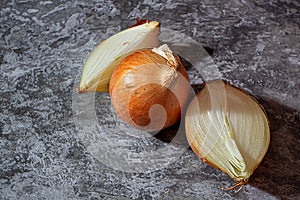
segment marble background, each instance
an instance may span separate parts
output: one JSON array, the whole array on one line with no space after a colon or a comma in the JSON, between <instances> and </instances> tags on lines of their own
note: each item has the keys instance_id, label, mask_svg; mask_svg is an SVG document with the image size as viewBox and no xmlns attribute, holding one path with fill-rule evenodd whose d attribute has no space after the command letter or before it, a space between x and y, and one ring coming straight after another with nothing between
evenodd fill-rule
<instances>
[{"instance_id":1,"label":"marble background","mask_svg":"<svg viewBox=\"0 0 300 200\"><path fill-rule=\"evenodd\" d=\"M300 3L296 0L225 0L182 0L178 1L164 0L136 0L132 1L110 0L83 1L83 0L62 1L2 0L0 7L0 168L0 199L300 199L300 75ZM226 175L206 165L194 155L191 149L187 149L173 161L155 170L143 171L126 170L109 165L102 160L105 156L117 165L123 161L108 157L111 150L104 145L101 154L93 151L83 137L99 132L114 141L125 150L138 152L142 155L149 151L162 147L172 148L168 143L168 137L172 137L172 129L156 137L133 137L134 131L118 121L110 110L109 94L87 94L79 98L75 92L85 60L99 42L133 24L136 17L158 20L162 26L190 37L207 48L221 77L255 96L266 109L271 125L271 144L266 157L250 179L249 183L237 194L221 190L220 187L233 185L233 181ZM204 81L191 68L188 73L195 88ZM96 125L90 129L82 129L81 122L87 127L92 123L91 118ZM93 117L87 110L92 108Z\"/></svg>"}]
</instances>

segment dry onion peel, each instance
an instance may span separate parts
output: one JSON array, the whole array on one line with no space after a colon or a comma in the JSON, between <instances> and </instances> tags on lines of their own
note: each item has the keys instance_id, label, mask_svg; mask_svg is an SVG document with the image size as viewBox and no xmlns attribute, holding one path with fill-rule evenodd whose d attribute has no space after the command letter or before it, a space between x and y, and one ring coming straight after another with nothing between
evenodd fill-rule
<instances>
[{"instance_id":1,"label":"dry onion peel","mask_svg":"<svg viewBox=\"0 0 300 200\"><path fill-rule=\"evenodd\" d=\"M156 21L150 21L146 20L143 24L134 26L130 28L124 30L110 37L99 44L93 51L88 58L84 65L81 79L80 84L77 90L79 93L90 92L108 92L109 82L112 73L114 69L119 63L126 54L130 52L138 49L147 48L152 48L158 46L158 42L159 28L160 24Z\"/></svg>"},{"instance_id":2,"label":"dry onion peel","mask_svg":"<svg viewBox=\"0 0 300 200\"><path fill-rule=\"evenodd\" d=\"M234 189L247 183L248 179L261 162L268 149L270 141L270 136L269 123L265 112L255 99L241 90L221 80L215 80L205 84L204 88L197 95L192 101L188 107L185 120L187 138L189 143L193 150L203 161L227 174L237 182L233 187L227 189Z\"/></svg>"}]
</instances>

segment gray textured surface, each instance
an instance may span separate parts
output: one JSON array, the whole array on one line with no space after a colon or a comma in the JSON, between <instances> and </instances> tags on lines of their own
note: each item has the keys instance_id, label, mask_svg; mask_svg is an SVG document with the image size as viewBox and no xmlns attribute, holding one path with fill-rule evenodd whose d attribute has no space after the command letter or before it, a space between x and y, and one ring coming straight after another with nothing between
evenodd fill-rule
<instances>
[{"instance_id":1,"label":"gray textured surface","mask_svg":"<svg viewBox=\"0 0 300 200\"><path fill-rule=\"evenodd\" d=\"M300 2L295 0L252 1L248 0L212 1L183 0L179 1L62 1L15 1L3 0L0 6L0 86L0 111L0 199L167 199L300 199L300 137L300 83L299 79L300 59L299 55L300 47ZM221 186L229 186L234 182L224 174L204 164L188 149L174 160L165 157L167 166L154 168L147 172L133 172L131 166L123 168L122 161L112 159L108 146L104 146L100 155L86 144L93 139L84 140L83 136L98 137L83 131L97 132L121 146L125 150L143 154L163 146L175 151L177 147L157 138L142 136L120 122L116 122L116 118L111 111L108 94L84 95L79 98L74 91L84 62L97 43L102 40L132 24L134 17L142 17L159 20L164 27L184 33L203 45L214 49L213 59L223 78L246 90L259 99L269 115L271 126L271 141L270 148L263 162L255 172L247 186L237 194L220 190ZM190 69L191 83L202 83L202 79ZM85 111L86 103L95 104L94 117ZM83 130L82 126L89 126L91 116L97 125ZM95 97L94 101L89 100L89 96ZM108 159L111 163L102 162ZM114 164L121 168L110 166ZM93 105L86 108L93 109Z\"/></svg>"}]
</instances>

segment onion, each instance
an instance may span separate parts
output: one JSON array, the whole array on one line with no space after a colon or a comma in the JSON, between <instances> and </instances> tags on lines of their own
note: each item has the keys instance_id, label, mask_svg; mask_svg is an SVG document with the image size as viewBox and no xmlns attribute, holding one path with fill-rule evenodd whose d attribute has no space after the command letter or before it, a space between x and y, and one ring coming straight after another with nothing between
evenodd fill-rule
<instances>
[{"instance_id":1,"label":"onion","mask_svg":"<svg viewBox=\"0 0 300 200\"><path fill-rule=\"evenodd\" d=\"M167 45L163 45L158 48L138 50L125 57L115 69L110 79L109 89L111 100L114 110L119 117L125 122L131 126L141 130L150 131L157 131L170 126L180 119L180 117L189 95L190 87L187 73L178 56L171 51Z\"/></svg>"},{"instance_id":2,"label":"onion","mask_svg":"<svg viewBox=\"0 0 300 200\"><path fill-rule=\"evenodd\" d=\"M78 93L91 92L108 92L108 86L111 75L114 69L126 54L130 52L138 49L158 47L158 42L159 28L160 24L156 21L142 20L137 22L135 25L116 34L101 42L93 51L85 62L79 87L77 89Z\"/></svg>"},{"instance_id":3,"label":"onion","mask_svg":"<svg viewBox=\"0 0 300 200\"><path fill-rule=\"evenodd\" d=\"M249 178L261 162L268 149L270 141L270 132L268 119L264 110L255 99L241 90L226 83L220 80L215 80L205 84L205 86L192 101L188 107L185 118L186 134L189 143L194 152L205 162L214 167L224 172L237 182L233 187L227 189L235 189L247 183Z\"/></svg>"}]
</instances>

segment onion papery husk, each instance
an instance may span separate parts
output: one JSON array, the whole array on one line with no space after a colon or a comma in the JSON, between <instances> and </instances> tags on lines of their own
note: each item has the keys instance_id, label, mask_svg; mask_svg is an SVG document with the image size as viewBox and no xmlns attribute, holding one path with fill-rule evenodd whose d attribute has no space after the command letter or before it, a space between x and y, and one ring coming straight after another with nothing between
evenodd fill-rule
<instances>
[{"instance_id":1,"label":"onion papery husk","mask_svg":"<svg viewBox=\"0 0 300 200\"><path fill-rule=\"evenodd\" d=\"M93 51L85 62L79 87L77 89L78 93L93 92L108 92L109 88L109 83L111 75L114 69L127 54L132 51L145 48L152 48L158 46L158 36L160 32L160 23L156 21L143 20L142 23L138 21L135 25L116 34L110 37L99 44Z\"/></svg>"},{"instance_id":2,"label":"onion papery husk","mask_svg":"<svg viewBox=\"0 0 300 200\"><path fill-rule=\"evenodd\" d=\"M186 133L187 139L192 149L203 161L211 166L220 170L227 174L237 182L228 190L239 188L247 183L249 178L261 162L268 149L270 141L270 135L269 122L265 111L261 105L251 96L242 90L227 83L221 80L215 80L204 84L204 87L190 103L187 110L185 119Z\"/></svg>"}]
</instances>

